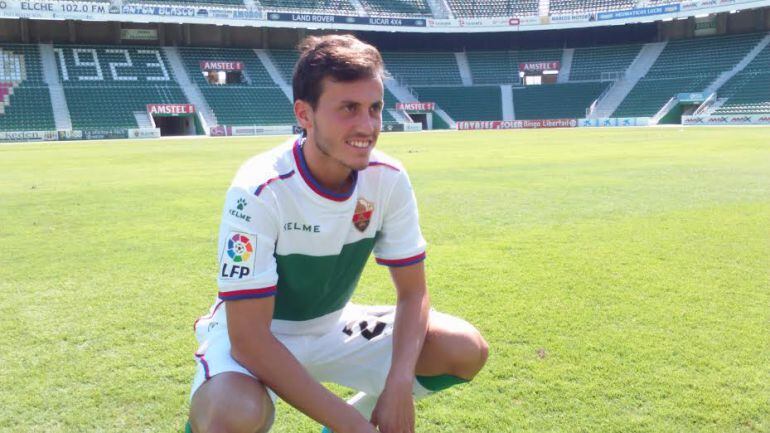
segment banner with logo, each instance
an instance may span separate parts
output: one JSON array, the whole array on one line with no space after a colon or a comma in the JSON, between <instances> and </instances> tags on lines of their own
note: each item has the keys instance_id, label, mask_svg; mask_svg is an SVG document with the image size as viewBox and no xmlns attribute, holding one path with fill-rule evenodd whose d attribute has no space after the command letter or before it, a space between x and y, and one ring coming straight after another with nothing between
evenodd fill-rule
<instances>
[{"instance_id":1,"label":"banner with logo","mask_svg":"<svg viewBox=\"0 0 770 433\"><path fill-rule=\"evenodd\" d=\"M10 141L14 142L19 141L53 141L58 140L58 131L4 131L0 133L0 141Z\"/></svg>"},{"instance_id":2,"label":"banner with logo","mask_svg":"<svg viewBox=\"0 0 770 433\"><path fill-rule=\"evenodd\" d=\"M195 112L193 104L147 104L147 110L148 114L156 116L176 116L192 114Z\"/></svg>"},{"instance_id":3,"label":"banner with logo","mask_svg":"<svg viewBox=\"0 0 770 433\"><path fill-rule=\"evenodd\" d=\"M412 112L429 112L435 109L435 102L409 102L407 103L397 102L394 109L398 110Z\"/></svg>"},{"instance_id":4,"label":"banner with logo","mask_svg":"<svg viewBox=\"0 0 770 433\"><path fill-rule=\"evenodd\" d=\"M83 139L90 140L112 139L123 138L128 138L128 130L124 128L103 128L99 129L93 129L83 130Z\"/></svg>"},{"instance_id":5,"label":"banner with logo","mask_svg":"<svg viewBox=\"0 0 770 433\"><path fill-rule=\"evenodd\" d=\"M550 70L560 70L560 61L541 61L539 62L528 62L519 64L519 71L522 72L543 71Z\"/></svg>"},{"instance_id":6,"label":"banner with logo","mask_svg":"<svg viewBox=\"0 0 770 433\"><path fill-rule=\"evenodd\" d=\"M661 6L648 7L597 13L597 20L601 21L605 20L626 19L656 15L669 14L679 12L681 5L677 3L678 4L672 4Z\"/></svg>"},{"instance_id":7,"label":"banner with logo","mask_svg":"<svg viewBox=\"0 0 770 433\"><path fill-rule=\"evenodd\" d=\"M155 29L121 29L121 40L132 40L149 41L153 41L158 40L158 31Z\"/></svg>"},{"instance_id":8,"label":"banner with logo","mask_svg":"<svg viewBox=\"0 0 770 433\"><path fill-rule=\"evenodd\" d=\"M237 61L213 61L209 60L207 61L200 61L200 67L202 71L243 71L243 62Z\"/></svg>"},{"instance_id":9,"label":"banner with logo","mask_svg":"<svg viewBox=\"0 0 770 433\"><path fill-rule=\"evenodd\" d=\"M633 118L608 118L590 119L584 118L578 119L578 127L621 127L644 126L648 126L650 123L650 117L635 117Z\"/></svg>"},{"instance_id":10,"label":"banner with logo","mask_svg":"<svg viewBox=\"0 0 770 433\"><path fill-rule=\"evenodd\" d=\"M770 124L770 114L765 114L761 115L722 115L700 116L682 116L682 125L766 125Z\"/></svg>"},{"instance_id":11,"label":"banner with logo","mask_svg":"<svg viewBox=\"0 0 770 433\"><path fill-rule=\"evenodd\" d=\"M58 141L80 140L84 139L83 138L83 131L79 130L59 130L58 133Z\"/></svg>"},{"instance_id":12,"label":"banner with logo","mask_svg":"<svg viewBox=\"0 0 770 433\"><path fill-rule=\"evenodd\" d=\"M543 128L577 127L577 119L538 119L536 120L523 120L501 121L459 121L455 123L458 130L477 130L518 129Z\"/></svg>"},{"instance_id":13,"label":"banner with logo","mask_svg":"<svg viewBox=\"0 0 770 433\"><path fill-rule=\"evenodd\" d=\"M158 128L133 128L128 130L128 138L161 138L161 130Z\"/></svg>"},{"instance_id":14,"label":"banner with logo","mask_svg":"<svg viewBox=\"0 0 770 433\"><path fill-rule=\"evenodd\" d=\"M686 103L701 103L705 101L707 97L704 93L700 92L693 92L689 93L678 93L676 97L678 101Z\"/></svg>"},{"instance_id":15,"label":"banner with logo","mask_svg":"<svg viewBox=\"0 0 770 433\"><path fill-rule=\"evenodd\" d=\"M293 125L274 125L258 126L254 125L248 126L236 126L218 125L210 128L210 136L242 136L265 135L290 135L294 133Z\"/></svg>"},{"instance_id":16,"label":"banner with logo","mask_svg":"<svg viewBox=\"0 0 770 433\"><path fill-rule=\"evenodd\" d=\"M367 17L303 13L267 12L267 19L270 21L285 21L298 23L317 24L354 24L374 26L403 27L426 27L426 20L421 18Z\"/></svg>"}]
</instances>

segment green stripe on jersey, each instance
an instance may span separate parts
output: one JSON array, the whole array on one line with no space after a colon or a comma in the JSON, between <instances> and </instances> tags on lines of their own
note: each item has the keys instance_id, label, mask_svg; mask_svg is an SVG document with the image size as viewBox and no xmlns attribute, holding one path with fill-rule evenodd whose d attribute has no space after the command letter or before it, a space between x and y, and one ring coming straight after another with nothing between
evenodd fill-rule
<instances>
[{"instance_id":1,"label":"green stripe on jersey","mask_svg":"<svg viewBox=\"0 0 770 433\"><path fill-rule=\"evenodd\" d=\"M278 278L277 291L273 319L300 321L313 319L338 310L344 307L350 299L374 245L375 238L367 238L344 246L338 255L324 256L311 256L302 254L276 255Z\"/></svg>"}]
</instances>

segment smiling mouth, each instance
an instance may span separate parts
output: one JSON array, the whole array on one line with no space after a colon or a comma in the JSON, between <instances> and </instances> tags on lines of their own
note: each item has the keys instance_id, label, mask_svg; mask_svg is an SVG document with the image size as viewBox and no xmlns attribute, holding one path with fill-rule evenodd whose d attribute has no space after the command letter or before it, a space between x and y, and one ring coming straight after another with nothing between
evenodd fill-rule
<instances>
[{"instance_id":1,"label":"smiling mouth","mask_svg":"<svg viewBox=\"0 0 770 433\"><path fill-rule=\"evenodd\" d=\"M361 149L365 149L371 147L373 143L373 141L369 139L354 139L352 140L346 140L346 144L350 145L350 146Z\"/></svg>"}]
</instances>

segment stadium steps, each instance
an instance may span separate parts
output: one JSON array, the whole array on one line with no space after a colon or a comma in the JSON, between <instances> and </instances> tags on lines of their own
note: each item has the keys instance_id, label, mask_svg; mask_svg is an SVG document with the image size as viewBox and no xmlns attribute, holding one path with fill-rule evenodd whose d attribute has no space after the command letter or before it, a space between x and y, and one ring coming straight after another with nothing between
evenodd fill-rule
<instances>
[{"instance_id":1,"label":"stadium steps","mask_svg":"<svg viewBox=\"0 0 770 433\"><path fill-rule=\"evenodd\" d=\"M168 46L163 48L165 54L169 64L184 94L190 102L200 114L203 121L203 128L206 135L209 135L211 127L218 125L218 121L213 111L198 88L196 84L191 81L183 64L177 48Z\"/></svg>"},{"instance_id":2,"label":"stadium steps","mask_svg":"<svg viewBox=\"0 0 770 433\"><path fill-rule=\"evenodd\" d=\"M464 86L468 86L473 85L473 81L471 72L467 57L465 52L455 52L455 57L457 61L458 67L462 81Z\"/></svg>"},{"instance_id":3,"label":"stadium steps","mask_svg":"<svg viewBox=\"0 0 770 433\"><path fill-rule=\"evenodd\" d=\"M667 42L661 42L657 43L650 43L643 46L629 66L622 78L614 83L609 89L596 103L595 109L586 117L591 118L606 118L612 115L637 84L641 78L647 73L666 47Z\"/></svg>"},{"instance_id":4,"label":"stadium steps","mask_svg":"<svg viewBox=\"0 0 770 433\"><path fill-rule=\"evenodd\" d=\"M443 19L450 18L454 18L454 17L449 6L445 0L426 0L427 3L431 10L431 12L434 18Z\"/></svg>"},{"instance_id":5,"label":"stadium steps","mask_svg":"<svg viewBox=\"0 0 770 433\"><path fill-rule=\"evenodd\" d=\"M433 113L439 117L448 125L452 128L454 128L455 122L451 116L439 106L437 101L419 101L417 96L414 93L411 88L405 85L392 78L386 78L383 83L387 92L389 92L400 102L436 102L437 105Z\"/></svg>"},{"instance_id":6,"label":"stadium steps","mask_svg":"<svg viewBox=\"0 0 770 433\"><path fill-rule=\"evenodd\" d=\"M56 60L52 44L39 44L38 46L40 53L43 70L44 80L48 85L49 93L52 105L55 126L57 130L72 130L72 123L70 114L66 99L57 71Z\"/></svg>"},{"instance_id":7,"label":"stadium steps","mask_svg":"<svg viewBox=\"0 0 770 433\"><path fill-rule=\"evenodd\" d=\"M513 103L512 85L500 85L501 91L501 99L503 120L515 120L514 101Z\"/></svg>"},{"instance_id":8,"label":"stadium steps","mask_svg":"<svg viewBox=\"0 0 770 433\"><path fill-rule=\"evenodd\" d=\"M562 51L562 55L560 63L560 68L559 73L557 79L557 83L565 83L569 81L571 72L575 49L571 48L566 48Z\"/></svg>"},{"instance_id":9,"label":"stadium steps","mask_svg":"<svg viewBox=\"0 0 770 433\"><path fill-rule=\"evenodd\" d=\"M268 73L276 85L280 88L290 101L293 101L293 91L290 85L283 77L280 71L269 54L264 49L254 49L253 51L262 63Z\"/></svg>"},{"instance_id":10,"label":"stadium steps","mask_svg":"<svg viewBox=\"0 0 770 433\"><path fill-rule=\"evenodd\" d=\"M710 84L704 92L708 95L715 92L723 85L727 82L734 76L739 73L756 58L758 54L764 50L770 43L770 34L767 34L759 41L755 47L750 50L742 60L731 69L721 74L714 82Z\"/></svg>"},{"instance_id":11,"label":"stadium steps","mask_svg":"<svg viewBox=\"0 0 770 433\"><path fill-rule=\"evenodd\" d=\"M135 111L133 114L139 129L150 129L154 127L152 120L148 113L145 111Z\"/></svg>"},{"instance_id":12,"label":"stadium steps","mask_svg":"<svg viewBox=\"0 0 770 433\"><path fill-rule=\"evenodd\" d=\"M349 0L350 3L354 8L359 15L363 16L367 15L366 10L360 0Z\"/></svg>"}]
</instances>

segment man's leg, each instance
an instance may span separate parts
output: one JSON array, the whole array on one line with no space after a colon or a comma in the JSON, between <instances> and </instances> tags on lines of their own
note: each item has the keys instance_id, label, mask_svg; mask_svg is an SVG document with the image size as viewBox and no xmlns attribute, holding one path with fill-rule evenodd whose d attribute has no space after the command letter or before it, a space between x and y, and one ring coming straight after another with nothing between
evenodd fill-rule
<instances>
[{"instance_id":1,"label":"man's leg","mask_svg":"<svg viewBox=\"0 0 770 433\"><path fill-rule=\"evenodd\" d=\"M488 356L488 344L477 329L467 322L456 317L433 311L430 317L428 329L423 348L417 363L416 370L418 382L430 391L437 391L452 385L453 378L463 381L470 381L483 368Z\"/></svg>"},{"instance_id":2,"label":"man's leg","mask_svg":"<svg viewBox=\"0 0 770 433\"><path fill-rule=\"evenodd\" d=\"M269 431L274 419L274 406L264 385L254 378L244 374L233 372L225 372L216 375L204 382L195 392L192 399L189 420L193 433L261 433Z\"/></svg>"}]
</instances>

